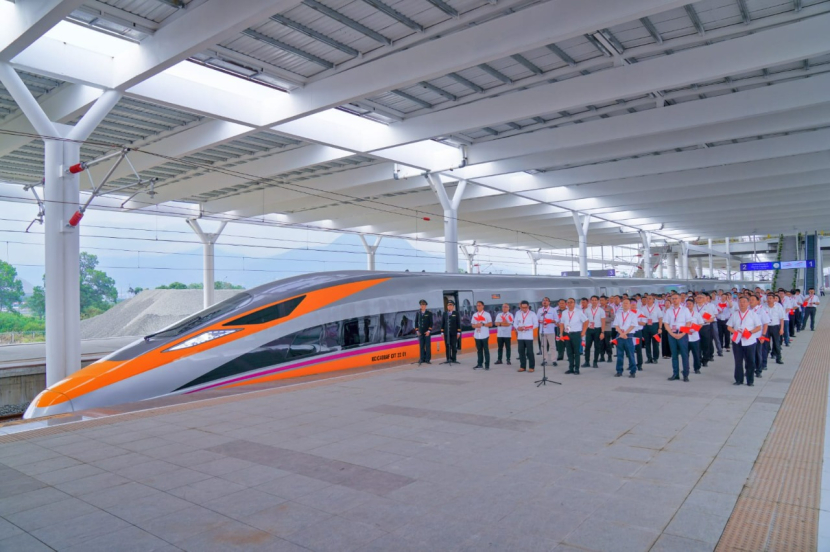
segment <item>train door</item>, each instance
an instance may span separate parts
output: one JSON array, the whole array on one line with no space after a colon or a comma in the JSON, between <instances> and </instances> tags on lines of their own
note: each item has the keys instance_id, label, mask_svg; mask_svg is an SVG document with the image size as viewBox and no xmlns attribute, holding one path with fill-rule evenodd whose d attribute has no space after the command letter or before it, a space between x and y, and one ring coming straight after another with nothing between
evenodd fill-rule
<instances>
[{"instance_id":1,"label":"train door","mask_svg":"<svg viewBox=\"0 0 830 552\"><path fill-rule=\"evenodd\" d=\"M599 295L602 296L606 296L607 298L607 288L603 286L599 287Z\"/></svg>"},{"instance_id":2,"label":"train door","mask_svg":"<svg viewBox=\"0 0 830 552\"><path fill-rule=\"evenodd\" d=\"M454 300L460 318L462 331L472 331L471 321L472 316L476 309L472 291L454 291L444 291L444 306L445 310L448 300Z\"/></svg>"}]
</instances>

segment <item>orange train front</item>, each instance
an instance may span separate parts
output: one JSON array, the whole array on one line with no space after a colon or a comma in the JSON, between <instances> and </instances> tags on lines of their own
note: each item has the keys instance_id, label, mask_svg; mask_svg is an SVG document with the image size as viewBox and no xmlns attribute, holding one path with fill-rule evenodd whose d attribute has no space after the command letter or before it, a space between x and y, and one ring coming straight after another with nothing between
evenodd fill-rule
<instances>
[{"instance_id":1,"label":"orange train front","mask_svg":"<svg viewBox=\"0 0 830 552\"><path fill-rule=\"evenodd\" d=\"M506 301L514 312L521 300L530 300L532 309L538 307L543 297L581 297L590 295L701 289L702 281L575 278L349 271L311 274L284 279L243 292L158 332L147 336L82 369L40 393L25 412L27 419L180 394L195 393L207 389L235 387L294 377L383 364L406 359L418 360L418 346L413 323L419 299L426 299L436 316L432 342L434 359L444 355L439 323L447 299L454 299L461 314L464 337L462 349L472 348L471 318L477 300L482 300L494 317Z\"/></svg>"}]
</instances>

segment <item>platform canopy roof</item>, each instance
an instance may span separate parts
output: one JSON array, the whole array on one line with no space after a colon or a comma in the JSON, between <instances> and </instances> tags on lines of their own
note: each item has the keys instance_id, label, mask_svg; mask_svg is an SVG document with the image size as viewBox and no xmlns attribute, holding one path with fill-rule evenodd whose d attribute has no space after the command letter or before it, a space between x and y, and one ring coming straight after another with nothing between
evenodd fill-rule
<instances>
[{"instance_id":1,"label":"platform canopy roof","mask_svg":"<svg viewBox=\"0 0 830 552\"><path fill-rule=\"evenodd\" d=\"M459 214L459 240L531 248L569 247L578 240L573 211L591 215L588 243L608 245L638 241L637 230L653 231L657 239L689 239L830 229L830 1L819 0L463 0L0 0L0 61L11 62L53 121L74 123L106 88L124 91L124 96L81 151L87 161L124 145L136 149L129 157L142 176L157 177L156 195L138 194L124 209L152 211L167 202L197 203L205 216L243 219L268 215L280 222L400 236L442 238L443 210L423 173L437 173L451 194L459 178L468 181ZM18 183L39 181L43 175L42 144L8 93L0 88L0 179ZM123 166L112 176L111 188L130 182ZM107 168L103 163L91 172L99 182Z\"/></svg>"}]
</instances>

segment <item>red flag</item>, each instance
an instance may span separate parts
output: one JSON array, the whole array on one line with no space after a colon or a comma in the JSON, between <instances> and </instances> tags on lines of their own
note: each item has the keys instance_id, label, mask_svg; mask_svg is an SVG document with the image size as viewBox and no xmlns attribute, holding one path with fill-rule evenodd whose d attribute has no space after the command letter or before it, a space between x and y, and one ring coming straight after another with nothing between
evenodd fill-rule
<instances>
[{"instance_id":1,"label":"red flag","mask_svg":"<svg viewBox=\"0 0 830 552\"><path fill-rule=\"evenodd\" d=\"M477 321L481 322L485 321L485 317L482 315L477 315L473 318Z\"/></svg>"},{"instance_id":2,"label":"red flag","mask_svg":"<svg viewBox=\"0 0 830 552\"><path fill-rule=\"evenodd\" d=\"M644 314L640 313L638 316L638 318L646 318L648 317ZM635 312L637 311L632 311Z\"/></svg>"},{"instance_id":3,"label":"red flag","mask_svg":"<svg viewBox=\"0 0 830 552\"><path fill-rule=\"evenodd\" d=\"M693 329L687 326L683 326L679 328L679 331L687 334L690 333L692 330Z\"/></svg>"},{"instance_id":4,"label":"red flag","mask_svg":"<svg viewBox=\"0 0 830 552\"><path fill-rule=\"evenodd\" d=\"M742 334L742 335L745 339L749 339L752 335L752 331L751 333L750 330L746 329L745 328Z\"/></svg>"},{"instance_id":5,"label":"red flag","mask_svg":"<svg viewBox=\"0 0 830 552\"><path fill-rule=\"evenodd\" d=\"M702 327L701 325L693 324L692 323L691 329L695 331L695 332L699 332Z\"/></svg>"},{"instance_id":6,"label":"red flag","mask_svg":"<svg viewBox=\"0 0 830 552\"><path fill-rule=\"evenodd\" d=\"M635 337L634 340L634 346L639 345L639 338Z\"/></svg>"},{"instance_id":7,"label":"red flag","mask_svg":"<svg viewBox=\"0 0 830 552\"><path fill-rule=\"evenodd\" d=\"M568 335L563 335L561 339L564 341L569 341L570 339Z\"/></svg>"},{"instance_id":8,"label":"red flag","mask_svg":"<svg viewBox=\"0 0 830 552\"><path fill-rule=\"evenodd\" d=\"M764 337L763 336L759 338L759 341L763 342L767 342L771 340L768 339L770 338Z\"/></svg>"},{"instance_id":9,"label":"red flag","mask_svg":"<svg viewBox=\"0 0 830 552\"><path fill-rule=\"evenodd\" d=\"M731 338L734 343L738 343L740 340L740 335L738 331L734 331L736 332L733 332L732 338Z\"/></svg>"},{"instance_id":10,"label":"red flag","mask_svg":"<svg viewBox=\"0 0 830 552\"><path fill-rule=\"evenodd\" d=\"M807 307L808 305L808 301L806 301L803 303L803 307Z\"/></svg>"},{"instance_id":11,"label":"red flag","mask_svg":"<svg viewBox=\"0 0 830 552\"><path fill-rule=\"evenodd\" d=\"M512 316L507 316L507 322L512 323L513 321L513 320Z\"/></svg>"},{"instance_id":12,"label":"red flag","mask_svg":"<svg viewBox=\"0 0 830 552\"><path fill-rule=\"evenodd\" d=\"M712 315L709 313L703 313L702 318L706 321L708 322L709 321L712 319Z\"/></svg>"},{"instance_id":13,"label":"red flag","mask_svg":"<svg viewBox=\"0 0 830 552\"><path fill-rule=\"evenodd\" d=\"M794 315L794 309L790 309L788 312L789 315Z\"/></svg>"},{"instance_id":14,"label":"red flag","mask_svg":"<svg viewBox=\"0 0 830 552\"><path fill-rule=\"evenodd\" d=\"M613 345L617 345L617 339L612 339L611 342Z\"/></svg>"},{"instance_id":15,"label":"red flag","mask_svg":"<svg viewBox=\"0 0 830 552\"><path fill-rule=\"evenodd\" d=\"M554 321L551 319L544 318L544 323L549 324L553 323Z\"/></svg>"},{"instance_id":16,"label":"red flag","mask_svg":"<svg viewBox=\"0 0 830 552\"><path fill-rule=\"evenodd\" d=\"M727 307L727 303L718 303L718 305L721 309L725 309Z\"/></svg>"},{"instance_id":17,"label":"red flag","mask_svg":"<svg viewBox=\"0 0 830 552\"><path fill-rule=\"evenodd\" d=\"M633 309L630 309L632 313L637 313L637 310L632 308Z\"/></svg>"},{"instance_id":18,"label":"red flag","mask_svg":"<svg viewBox=\"0 0 830 552\"><path fill-rule=\"evenodd\" d=\"M654 335L653 338L655 340L659 343L661 343L661 336L659 335Z\"/></svg>"}]
</instances>

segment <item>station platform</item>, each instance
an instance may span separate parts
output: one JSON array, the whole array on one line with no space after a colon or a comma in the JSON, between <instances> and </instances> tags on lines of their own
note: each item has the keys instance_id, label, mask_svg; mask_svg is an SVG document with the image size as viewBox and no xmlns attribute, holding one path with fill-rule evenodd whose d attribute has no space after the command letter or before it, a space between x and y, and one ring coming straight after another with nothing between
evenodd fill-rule
<instances>
[{"instance_id":1,"label":"station platform","mask_svg":"<svg viewBox=\"0 0 830 552\"><path fill-rule=\"evenodd\" d=\"M8 426L0 436L0 550L145 551L155 550L394 551L436 550L591 551L816 550L819 546L824 435L830 364L830 320L820 308L815 332L803 331L784 353L784 366L771 363L754 387L732 386L732 358L727 352L688 382L668 381L670 361L645 366L635 379L613 377L613 363L583 369L580 376L564 375L562 363L547 374L564 385L534 386L541 373L516 373L517 362L474 371L472 353L462 354L460 366L410 365L223 396L59 424Z\"/></svg>"}]
</instances>

